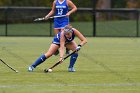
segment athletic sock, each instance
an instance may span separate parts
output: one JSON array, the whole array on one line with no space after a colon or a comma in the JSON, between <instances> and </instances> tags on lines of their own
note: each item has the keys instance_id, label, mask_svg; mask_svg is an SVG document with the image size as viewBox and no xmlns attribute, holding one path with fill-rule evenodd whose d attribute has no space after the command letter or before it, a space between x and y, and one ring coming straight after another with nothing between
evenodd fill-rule
<instances>
[{"instance_id":1,"label":"athletic sock","mask_svg":"<svg viewBox=\"0 0 140 93\"><path fill-rule=\"evenodd\" d=\"M75 54L71 55L69 68L72 68L74 65L77 59L78 55L78 53L73 53Z\"/></svg>"},{"instance_id":2,"label":"athletic sock","mask_svg":"<svg viewBox=\"0 0 140 93\"><path fill-rule=\"evenodd\" d=\"M32 65L34 68L45 61L47 59L45 55L44 54L40 56Z\"/></svg>"}]
</instances>

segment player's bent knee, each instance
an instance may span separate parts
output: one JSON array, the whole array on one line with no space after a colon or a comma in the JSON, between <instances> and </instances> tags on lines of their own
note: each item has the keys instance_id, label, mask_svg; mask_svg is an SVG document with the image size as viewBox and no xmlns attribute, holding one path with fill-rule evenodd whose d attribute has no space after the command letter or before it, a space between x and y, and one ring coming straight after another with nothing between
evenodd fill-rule
<instances>
[{"instance_id":1,"label":"player's bent knee","mask_svg":"<svg viewBox=\"0 0 140 93\"><path fill-rule=\"evenodd\" d=\"M52 57L50 56L54 55L51 53L47 53L45 54L46 58Z\"/></svg>"}]
</instances>

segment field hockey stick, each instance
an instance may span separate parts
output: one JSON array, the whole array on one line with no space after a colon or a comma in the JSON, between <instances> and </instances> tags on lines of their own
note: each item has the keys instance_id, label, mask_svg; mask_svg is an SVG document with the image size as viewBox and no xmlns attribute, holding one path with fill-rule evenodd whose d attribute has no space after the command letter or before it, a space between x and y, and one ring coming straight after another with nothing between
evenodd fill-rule
<instances>
[{"instance_id":1,"label":"field hockey stick","mask_svg":"<svg viewBox=\"0 0 140 93\"><path fill-rule=\"evenodd\" d=\"M70 54L65 57L64 57L62 61L59 61L56 63L51 67L49 69L52 69L58 65L62 63L60 62L62 62L69 57L76 52L78 51L76 50L74 51ZM46 74L48 71L48 69L46 69L44 71Z\"/></svg>"},{"instance_id":2,"label":"field hockey stick","mask_svg":"<svg viewBox=\"0 0 140 93\"><path fill-rule=\"evenodd\" d=\"M18 73L20 71L17 71L17 70L13 68L1 59L0 60L3 64L4 64L9 68L15 72Z\"/></svg>"},{"instance_id":3,"label":"field hockey stick","mask_svg":"<svg viewBox=\"0 0 140 93\"><path fill-rule=\"evenodd\" d=\"M43 21L44 20L56 18L65 17L67 15L63 15L59 16L54 16L48 17L47 19L43 18L45 17L39 18L34 19L34 21Z\"/></svg>"}]
</instances>

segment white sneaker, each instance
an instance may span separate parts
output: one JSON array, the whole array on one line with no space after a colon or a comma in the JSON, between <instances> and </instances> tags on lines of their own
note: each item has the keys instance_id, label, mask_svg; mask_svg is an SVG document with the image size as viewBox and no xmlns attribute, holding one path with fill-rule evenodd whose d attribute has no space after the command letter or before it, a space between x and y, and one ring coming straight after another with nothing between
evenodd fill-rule
<instances>
[{"instance_id":1,"label":"white sneaker","mask_svg":"<svg viewBox=\"0 0 140 93\"><path fill-rule=\"evenodd\" d=\"M28 69L29 72L33 72L34 68L33 66L29 66Z\"/></svg>"},{"instance_id":2,"label":"white sneaker","mask_svg":"<svg viewBox=\"0 0 140 93\"><path fill-rule=\"evenodd\" d=\"M68 68L68 71L70 72L74 72L77 71L73 68Z\"/></svg>"}]
</instances>

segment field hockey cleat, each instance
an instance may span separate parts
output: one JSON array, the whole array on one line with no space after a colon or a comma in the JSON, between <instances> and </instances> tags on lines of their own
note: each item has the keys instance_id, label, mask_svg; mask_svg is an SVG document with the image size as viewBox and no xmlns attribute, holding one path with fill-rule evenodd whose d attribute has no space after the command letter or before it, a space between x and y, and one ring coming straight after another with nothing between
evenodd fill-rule
<instances>
[{"instance_id":1,"label":"field hockey cleat","mask_svg":"<svg viewBox=\"0 0 140 93\"><path fill-rule=\"evenodd\" d=\"M29 72L33 72L34 68L33 66L29 66L28 69Z\"/></svg>"},{"instance_id":2,"label":"field hockey cleat","mask_svg":"<svg viewBox=\"0 0 140 93\"><path fill-rule=\"evenodd\" d=\"M75 72L76 70L72 67L73 68L68 68L68 71L71 72Z\"/></svg>"}]
</instances>

